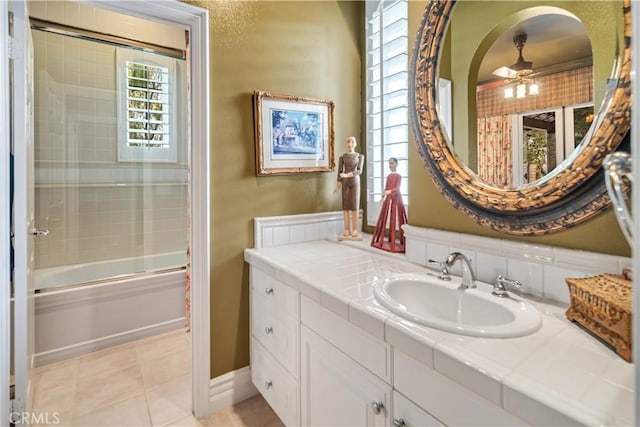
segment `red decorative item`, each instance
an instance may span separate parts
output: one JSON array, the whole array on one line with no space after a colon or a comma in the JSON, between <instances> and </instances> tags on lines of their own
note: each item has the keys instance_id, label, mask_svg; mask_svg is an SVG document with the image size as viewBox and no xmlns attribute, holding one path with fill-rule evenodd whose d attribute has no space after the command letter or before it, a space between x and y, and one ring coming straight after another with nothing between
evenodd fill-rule
<instances>
[{"instance_id":1,"label":"red decorative item","mask_svg":"<svg viewBox=\"0 0 640 427\"><path fill-rule=\"evenodd\" d=\"M395 172L397 165L397 161L394 157L389 160L389 165L392 172L387 176L385 188L383 195L383 201L379 216L371 242L371 246L391 252L400 253L405 253L405 240L404 233L401 226L407 223L407 216L400 191L401 175ZM388 237L385 239L385 232L388 226Z\"/></svg>"}]
</instances>

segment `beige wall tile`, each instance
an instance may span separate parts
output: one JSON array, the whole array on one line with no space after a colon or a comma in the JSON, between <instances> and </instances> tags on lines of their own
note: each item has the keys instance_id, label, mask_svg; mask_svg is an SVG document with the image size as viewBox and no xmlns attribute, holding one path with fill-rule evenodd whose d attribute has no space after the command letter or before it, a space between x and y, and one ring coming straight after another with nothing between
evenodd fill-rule
<instances>
[{"instance_id":1,"label":"beige wall tile","mask_svg":"<svg viewBox=\"0 0 640 427\"><path fill-rule=\"evenodd\" d=\"M64 3L64 20L67 25L78 27L82 27L84 25L91 24L91 22L88 23L81 20L80 9L80 4L76 2L66 1Z\"/></svg>"},{"instance_id":2,"label":"beige wall tile","mask_svg":"<svg viewBox=\"0 0 640 427\"><path fill-rule=\"evenodd\" d=\"M60 22L64 23L65 21L64 1L46 1L46 8L45 19L56 22Z\"/></svg>"},{"instance_id":3,"label":"beige wall tile","mask_svg":"<svg viewBox=\"0 0 640 427\"><path fill-rule=\"evenodd\" d=\"M28 8L30 16L44 19L46 16L46 1L40 0L30 0L28 3Z\"/></svg>"},{"instance_id":4,"label":"beige wall tile","mask_svg":"<svg viewBox=\"0 0 640 427\"><path fill-rule=\"evenodd\" d=\"M96 8L95 7L80 3L78 3L79 13L79 25L77 26L95 28L95 12Z\"/></svg>"}]
</instances>

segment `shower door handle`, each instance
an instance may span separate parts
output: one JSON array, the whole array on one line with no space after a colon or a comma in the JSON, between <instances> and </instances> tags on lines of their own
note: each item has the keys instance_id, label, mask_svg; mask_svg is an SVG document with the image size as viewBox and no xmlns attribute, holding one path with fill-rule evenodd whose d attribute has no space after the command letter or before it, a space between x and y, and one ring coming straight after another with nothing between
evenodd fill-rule
<instances>
[{"instance_id":1,"label":"shower door handle","mask_svg":"<svg viewBox=\"0 0 640 427\"><path fill-rule=\"evenodd\" d=\"M46 236L49 234L49 230L47 229L33 229L32 232L33 235L38 236Z\"/></svg>"}]
</instances>

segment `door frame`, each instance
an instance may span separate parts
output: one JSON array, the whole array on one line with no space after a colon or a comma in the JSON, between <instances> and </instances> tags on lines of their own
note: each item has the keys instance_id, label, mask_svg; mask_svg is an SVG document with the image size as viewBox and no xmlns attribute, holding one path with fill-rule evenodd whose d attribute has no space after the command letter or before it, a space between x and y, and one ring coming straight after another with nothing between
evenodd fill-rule
<instances>
[{"instance_id":1,"label":"door frame","mask_svg":"<svg viewBox=\"0 0 640 427\"><path fill-rule=\"evenodd\" d=\"M0 271L3 275L0 284L0 425L9 419L10 358L11 354L10 342L11 322L10 316L11 306L10 295L10 244L10 216L9 187L10 179L9 175L10 143L10 128L6 126L0 126L0 247ZM9 124L10 120L9 92L10 88L9 71L9 49L8 38L9 30L8 19L9 7L8 2L0 1L0 33L3 41L0 45L0 81L2 85L0 92L0 123Z\"/></svg>"},{"instance_id":2,"label":"door frame","mask_svg":"<svg viewBox=\"0 0 640 427\"><path fill-rule=\"evenodd\" d=\"M145 2L98 0L86 2L106 9L152 21L184 26L190 33L189 57L190 69L190 166L191 170L190 191L191 202L190 217L191 282L192 390L192 409L195 417L200 419L209 417L210 351L210 197L209 143L210 139L209 120L210 109L209 88L209 14L207 10L176 1L165 1L157 2L151 7Z\"/></svg>"},{"instance_id":3,"label":"door frame","mask_svg":"<svg viewBox=\"0 0 640 427\"><path fill-rule=\"evenodd\" d=\"M183 26L190 31L190 130L191 140L190 155L191 177L190 187L191 205L190 213L191 227L190 235L191 255L191 324L192 346L191 352L192 372L192 410L195 418L208 418L210 401L210 204L209 116L210 112L209 79L209 14L207 10L176 1L155 2L152 8L145 2L97 0L86 2L103 8L149 20ZM10 136L8 126L2 126L0 138L0 268L5 279L0 281L0 369L0 424L9 417L9 357L4 357L10 354L10 308L9 269L9 158ZM4 41L0 44L0 81L4 88L0 92L0 112L2 123L9 123L10 114L9 97L9 46L7 38L8 30L8 3L0 0L0 32Z\"/></svg>"},{"instance_id":4,"label":"door frame","mask_svg":"<svg viewBox=\"0 0 640 427\"><path fill-rule=\"evenodd\" d=\"M636 163L632 166L633 181L632 190L632 208L635 233L633 237L632 256L633 276L632 323L633 339L638 343L640 336L640 288L639 284L640 260L640 168L638 166L638 156L640 152L636 143L631 143L630 152ZM633 35L631 58L631 72L636 78L631 85L631 102L635 105L640 105L640 86L637 79L640 74L640 44L637 37ZM636 422L640 419L640 400L639 396L640 386L640 369L637 363L640 358L640 345L633 345L633 359L636 363L635 367L634 384L636 392L634 413ZM631 141L638 141L640 125L640 108L632 108L631 113ZM640 34L640 8L634 3L631 8L631 30L634 35Z\"/></svg>"}]
</instances>

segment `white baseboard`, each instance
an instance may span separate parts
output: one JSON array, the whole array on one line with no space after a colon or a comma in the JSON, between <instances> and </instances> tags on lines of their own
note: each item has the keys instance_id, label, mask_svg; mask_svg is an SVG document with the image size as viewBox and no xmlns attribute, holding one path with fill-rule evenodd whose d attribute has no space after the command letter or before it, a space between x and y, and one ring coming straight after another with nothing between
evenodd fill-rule
<instances>
[{"instance_id":1,"label":"white baseboard","mask_svg":"<svg viewBox=\"0 0 640 427\"><path fill-rule=\"evenodd\" d=\"M113 346L179 329L185 327L185 317L145 327L84 342L39 353L35 355L35 365L39 366L63 360L102 349Z\"/></svg>"},{"instance_id":2,"label":"white baseboard","mask_svg":"<svg viewBox=\"0 0 640 427\"><path fill-rule=\"evenodd\" d=\"M258 391L253 384L251 380L251 370L249 365L245 367L211 379L210 384L210 414L220 411L226 407L245 400L258 394Z\"/></svg>"}]
</instances>

